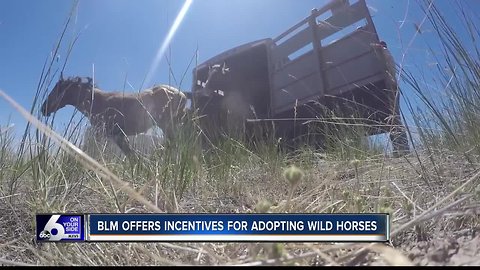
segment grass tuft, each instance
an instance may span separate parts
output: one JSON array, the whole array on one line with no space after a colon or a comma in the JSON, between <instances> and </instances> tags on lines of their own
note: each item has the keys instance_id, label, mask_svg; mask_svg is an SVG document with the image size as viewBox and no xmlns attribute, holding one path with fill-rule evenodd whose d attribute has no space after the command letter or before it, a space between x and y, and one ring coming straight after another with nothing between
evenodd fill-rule
<instances>
[{"instance_id":1,"label":"grass tuft","mask_svg":"<svg viewBox=\"0 0 480 270\"><path fill-rule=\"evenodd\" d=\"M55 117L43 118L38 113L39 102L44 98L53 80L64 69L69 57L62 64L55 61L57 53L65 48L71 53L79 35L69 42L65 40L76 9L76 2L64 25L52 56L46 60L30 110L22 108L4 92L0 90L0 95L29 121L18 147L14 145L13 130L1 127L0 133L0 226L6 233L0 246L0 264L11 265L239 265L246 266L275 265L478 265L478 218L480 137L480 58L478 18L468 12L468 3L457 2L458 18L470 35L461 36L444 14L432 1L419 1L427 19L423 27L430 26L442 50L434 51L440 67L431 74L435 89L425 87L425 79L414 70L402 70L401 85L416 96L404 95L408 115L413 119L409 128L414 148L413 153L402 158L389 158L382 142L364 139L365 129L354 120L334 119L328 129L312 129L308 137L324 136L324 152L306 145L291 153L279 150L280 141L270 138L252 146L238 138L223 136L215 146L204 142L196 113L188 115L175 140L164 143L154 142L143 150L137 163L128 161L112 147L85 133L88 124L75 112L62 129ZM359 213L382 212L391 214L392 242L387 244L347 243L62 243L34 243L34 215L41 212L132 213L159 212L205 213ZM143 143L132 139L136 149L141 151Z\"/></svg>"}]
</instances>

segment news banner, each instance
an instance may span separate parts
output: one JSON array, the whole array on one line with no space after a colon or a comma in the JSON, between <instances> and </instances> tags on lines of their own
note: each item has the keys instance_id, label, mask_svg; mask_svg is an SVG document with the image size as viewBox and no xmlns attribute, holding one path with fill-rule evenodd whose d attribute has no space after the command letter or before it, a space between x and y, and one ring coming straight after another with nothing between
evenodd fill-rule
<instances>
[{"instance_id":1,"label":"news banner","mask_svg":"<svg viewBox=\"0 0 480 270\"><path fill-rule=\"evenodd\" d=\"M36 214L36 241L46 241L69 242L75 241L90 242L185 242L316 242L385 242L390 240L389 215L376 213L374 214Z\"/></svg>"}]
</instances>

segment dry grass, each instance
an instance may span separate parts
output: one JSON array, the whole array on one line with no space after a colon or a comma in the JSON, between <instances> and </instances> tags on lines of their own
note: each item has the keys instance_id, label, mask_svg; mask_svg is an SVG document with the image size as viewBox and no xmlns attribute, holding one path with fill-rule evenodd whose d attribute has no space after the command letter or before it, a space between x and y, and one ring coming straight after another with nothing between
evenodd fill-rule
<instances>
[{"instance_id":1,"label":"dry grass","mask_svg":"<svg viewBox=\"0 0 480 270\"><path fill-rule=\"evenodd\" d=\"M415 252L416 243L435 243L429 239L449 239L459 234L469 243L468 237L474 237L474 229L480 221L474 211L478 200L475 189L478 184L477 167L452 154L441 157L435 168L426 171L422 169L431 159L419 152L420 160L413 155L400 159L392 159L382 156L355 162L326 160L321 157L314 158L294 193L292 199L288 200L290 185L282 176L282 166L272 172L253 158L241 166L232 166L228 172L230 177L221 185L205 164L201 165L194 185L176 203L175 212L195 213L204 212L214 213L219 212L235 213L256 212L257 204L268 200L271 205L269 212L367 212L388 211L393 215L392 246L364 244L306 243L83 243L34 244L34 235L32 203L29 199L40 191L27 188L9 197L2 196L0 226L10 233L2 235L3 242L0 247L4 264L25 263L39 265L296 265L352 265L375 264L398 265L420 263L426 257L439 256L428 252L421 255ZM91 170L82 169L80 162L78 179L64 179L66 186L82 179L82 187L73 192L62 202L56 203L50 198L50 207L42 206L41 210L79 212L118 212L116 204L122 205L126 212L148 212L148 208L140 200L136 202L119 188L105 185L105 180ZM137 194L146 200L155 201L157 185L155 181L134 182L142 179L127 179L132 182ZM456 245L452 246L440 260L445 264L460 252L454 253Z\"/></svg>"},{"instance_id":2,"label":"dry grass","mask_svg":"<svg viewBox=\"0 0 480 270\"><path fill-rule=\"evenodd\" d=\"M252 152L239 142L229 139L207 151L199 147L199 130L193 117L178 135L178 140L155 148L137 163L131 163L107 151L92 158L77 147L82 129L71 120L62 135L49 129L55 118L43 119L35 116L39 101L48 90L48 86L67 61L56 70L54 59L59 47L65 44L63 37L69 26L71 13L52 58L45 65L30 112L26 111L0 89L0 95L29 121L19 148L13 147L9 131L0 131L0 264L5 265L315 265L479 265L479 199L480 151L475 114L477 107L474 93L476 88L462 82L479 82L479 73L458 74L450 91L456 96L455 102L441 103L452 111L441 114L412 76L404 76L406 83L413 87L425 103L425 109L418 113L409 102L421 146L403 158L391 158L359 141L334 140L333 150L321 154L309 149L300 149L294 156L278 152L274 144L264 144L258 152ZM34 238L34 215L39 212L132 213L161 212L204 213L292 212L308 213L389 212L392 216L392 240L390 244L347 243L35 243ZM466 57L464 51L446 26L440 22L435 29L446 46L446 61L453 67L456 61L475 68L480 59ZM292 164L299 166L304 176L294 188L283 176L284 168ZM426 10L430 21L443 22L436 10ZM434 124L423 124L425 119L433 119ZM479 36L473 26L472 36ZM455 50L462 58L454 58Z\"/></svg>"}]
</instances>

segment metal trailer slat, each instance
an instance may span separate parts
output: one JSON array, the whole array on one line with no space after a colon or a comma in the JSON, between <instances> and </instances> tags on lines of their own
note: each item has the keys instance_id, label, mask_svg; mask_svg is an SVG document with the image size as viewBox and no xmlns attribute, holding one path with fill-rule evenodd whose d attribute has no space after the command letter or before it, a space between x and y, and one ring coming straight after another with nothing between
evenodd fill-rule
<instances>
[{"instance_id":1,"label":"metal trailer slat","mask_svg":"<svg viewBox=\"0 0 480 270\"><path fill-rule=\"evenodd\" d=\"M376 52L371 48L370 43L375 43L378 38L374 28L370 26L369 13L365 3L361 0L349 6L346 0L337 0L328 5L330 9L324 8L319 11L313 11L311 16L305 19L273 40L283 42L279 44L273 44L271 50L271 58L273 69L270 76L271 80L271 109L273 114L279 113L283 110L298 104L298 100L317 95L319 97L349 82L353 83L359 79L377 74L382 67L374 62L382 60L376 57ZM363 19L367 21L365 26L348 35L341 38L333 44L322 47L320 41ZM287 57L313 42L319 49L310 51L293 60ZM332 16L324 21L318 22L316 18L329 10L333 11ZM363 70L352 76L348 75L348 79L344 74L358 71L351 66L364 64ZM366 56L361 56L370 51L372 55ZM288 39L284 38L298 31ZM297 30L307 24L305 29ZM354 61L353 64L346 63L350 60ZM315 22L312 26L312 18L315 18ZM308 81L300 82L307 77ZM365 71L372 68L369 72Z\"/></svg>"}]
</instances>

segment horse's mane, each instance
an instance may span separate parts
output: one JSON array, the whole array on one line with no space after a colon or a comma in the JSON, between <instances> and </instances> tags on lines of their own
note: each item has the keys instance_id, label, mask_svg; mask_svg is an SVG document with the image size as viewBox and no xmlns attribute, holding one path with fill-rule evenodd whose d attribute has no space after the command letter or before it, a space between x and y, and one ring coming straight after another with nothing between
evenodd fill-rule
<instances>
[{"instance_id":1,"label":"horse's mane","mask_svg":"<svg viewBox=\"0 0 480 270\"><path fill-rule=\"evenodd\" d=\"M96 84L93 83L93 79L90 77L83 77L77 76L73 76L65 79L63 78L60 79L61 82L64 82L75 83L83 86L92 88L93 87L97 87Z\"/></svg>"}]
</instances>

